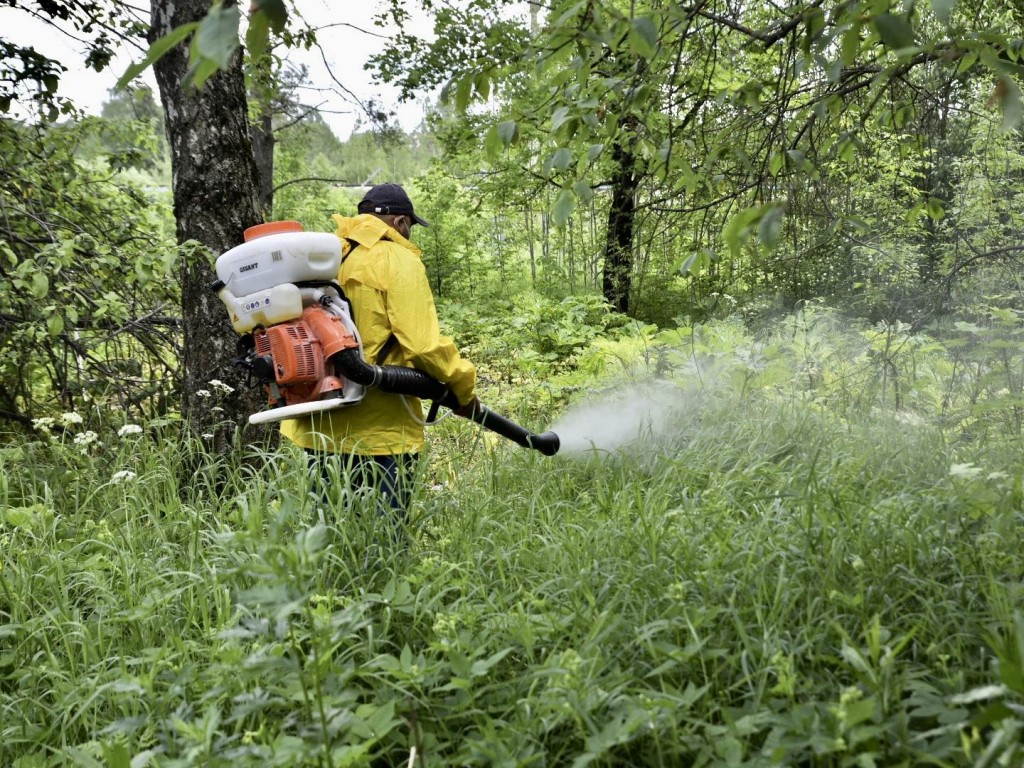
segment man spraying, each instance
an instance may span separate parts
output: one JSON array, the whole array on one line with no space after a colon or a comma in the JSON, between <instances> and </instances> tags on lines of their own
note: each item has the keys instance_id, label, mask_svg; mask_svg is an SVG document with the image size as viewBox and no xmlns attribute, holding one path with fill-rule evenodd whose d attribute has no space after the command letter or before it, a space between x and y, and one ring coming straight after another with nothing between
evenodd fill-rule
<instances>
[{"instance_id":1,"label":"man spraying","mask_svg":"<svg viewBox=\"0 0 1024 768\"><path fill-rule=\"evenodd\" d=\"M433 298L418 248L411 241L412 226L428 224L415 213L411 200L399 185L386 184L373 187L359 204L357 217L334 216L337 233L306 233L298 221L269 222L246 229L244 243L217 257L217 280L212 287L227 307L233 328L240 334L238 361L268 393L270 409L249 415L252 425L281 421L283 436L305 449L321 496L326 502L348 488L332 488L329 479L344 472L353 487L374 493L384 516L397 525L405 520L414 469L425 442L424 428L441 405L519 444L550 456L557 452L561 441L553 431L537 435L482 405L475 395L476 370L440 332ZM425 421L420 398L433 401L430 415Z\"/></svg>"},{"instance_id":2,"label":"man spraying","mask_svg":"<svg viewBox=\"0 0 1024 768\"><path fill-rule=\"evenodd\" d=\"M338 281L352 308L353 319L360 333L366 360L381 364L417 368L445 384L460 406L455 412L467 416L480 405L475 395L476 371L472 363L461 357L452 340L441 334L435 304L418 247L411 242L413 225L430 226L416 214L407 192L398 184L383 184L372 187L358 204L356 217L334 216L344 255ZM404 521L411 491L410 481L425 441L423 412L420 399L370 388L359 407L339 409L283 422L281 434L307 451L311 468L329 495L327 479L331 462L339 462L347 469L353 487L370 487L381 497L382 505L393 513L397 522Z\"/></svg>"}]
</instances>

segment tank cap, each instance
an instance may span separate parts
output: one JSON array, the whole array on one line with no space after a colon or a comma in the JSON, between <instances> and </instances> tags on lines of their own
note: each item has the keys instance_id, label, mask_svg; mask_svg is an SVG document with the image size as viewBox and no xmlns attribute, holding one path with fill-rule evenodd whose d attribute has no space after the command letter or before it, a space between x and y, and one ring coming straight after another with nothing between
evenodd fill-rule
<instances>
[{"instance_id":1,"label":"tank cap","mask_svg":"<svg viewBox=\"0 0 1024 768\"><path fill-rule=\"evenodd\" d=\"M268 235L292 232L303 232L303 227L300 222L292 220L285 220L281 221L268 222L250 227L244 230L244 240L247 242Z\"/></svg>"}]
</instances>

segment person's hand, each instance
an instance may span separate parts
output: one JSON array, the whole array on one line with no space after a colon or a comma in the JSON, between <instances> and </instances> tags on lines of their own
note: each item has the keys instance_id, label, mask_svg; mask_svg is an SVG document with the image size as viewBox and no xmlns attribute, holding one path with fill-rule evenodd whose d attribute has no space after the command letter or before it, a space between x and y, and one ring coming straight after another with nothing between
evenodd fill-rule
<instances>
[{"instance_id":1,"label":"person's hand","mask_svg":"<svg viewBox=\"0 0 1024 768\"><path fill-rule=\"evenodd\" d=\"M473 396L470 401L453 409L453 412L457 415L464 418L471 419L473 415L481 411L483 406L477 397Z\"/></svg>"}]
</instances>

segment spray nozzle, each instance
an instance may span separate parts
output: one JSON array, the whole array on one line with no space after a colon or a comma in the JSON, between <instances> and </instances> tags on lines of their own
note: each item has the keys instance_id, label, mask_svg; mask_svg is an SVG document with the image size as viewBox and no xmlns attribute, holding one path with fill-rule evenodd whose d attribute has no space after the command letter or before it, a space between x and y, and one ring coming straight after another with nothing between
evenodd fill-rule
<instances>
[{"instance_id":1,"label":"spray nozzle","mask_svg":"<svg viewBox=\"0 0 1024 768\"><path fill-rule=\"evenodd\" d=\"M540 434L531 434L526 438L530 447L538 451L547 456L551 456L556 454L560 447L560 439L558 435L552 431L548 431Z\"/></svg>"}]
</instances>

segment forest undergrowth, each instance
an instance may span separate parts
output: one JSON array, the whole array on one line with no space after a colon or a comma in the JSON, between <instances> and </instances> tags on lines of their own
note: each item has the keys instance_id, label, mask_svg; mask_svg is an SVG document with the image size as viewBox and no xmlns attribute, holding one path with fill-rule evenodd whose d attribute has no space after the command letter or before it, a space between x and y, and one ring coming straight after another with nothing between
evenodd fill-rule
<instances>
[{"instance_id":1,"label":"forest undergrowth","mask_svg":"<svg viewBox=\"0 0 1024 768\"><path fill-rule=\"evenodd\" d=\"M362 498L320 509L309 495L301 455L288 449L215 458L171 421L94 427L74 413L37 425L37 438L0 447L0 764L15 766L493 766L1011 766L1024 764L1024 627L1022 565L1021 355L1007 345L1020 321L1005 312L951 327L943 341L898 325L854 328L825 312L807 310L759 338L732 320L666 331L641 326L589 340L542 385L533 357L511 372L508 355L481 362L484 402L532 426L549 419L581 448L548 458L517 448L453 418L437 426L403 546L390 547ZM625 413L637 424L632 438L611 426Z\"/></svg>"}]
</instances>

